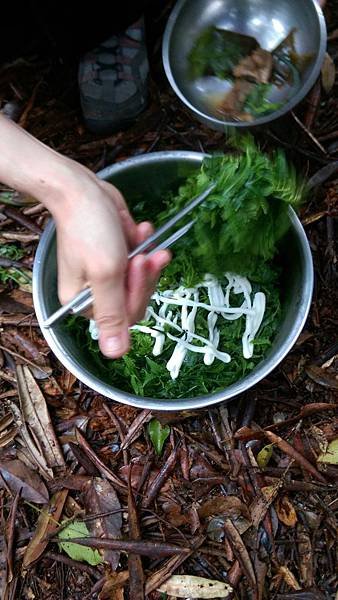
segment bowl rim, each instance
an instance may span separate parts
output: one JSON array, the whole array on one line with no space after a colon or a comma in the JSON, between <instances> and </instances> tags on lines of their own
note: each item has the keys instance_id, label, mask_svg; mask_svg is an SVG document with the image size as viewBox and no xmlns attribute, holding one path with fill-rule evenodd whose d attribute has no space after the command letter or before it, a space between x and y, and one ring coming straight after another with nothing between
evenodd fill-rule
<instances>
[{"instance_id":1,"label":"bowl rim","mask_svg":"<svg viewBox=\"0 0 338 600\"><path fill-rule=\"evenodd\" d=\"M55 234L56 226L51 218L42 235L36 252L33 269L33 299L36 315L42 332L50 348L62 364L74 375L91 389L114 401L144 409L149 409L161 411L177 411L191 409L203 408L223 402L230 402L238 395L247 391L273 371L293 347L306 321L311 305L314 280L313 263L310 247L303 227L294 210L290 207L289 213L292 224L299 238L304 256L305 270L306 274L301 309L297 314L290 333L285 341L271 358L262 361L260 370L254 370L241 380L216 393L191 398L171 399L161 399L141 397L120 390L103 382L97 377L87 372L78 361L64 350L53 328L47 329L43 327L44 320L48 317L43 296L43 277L44 261L47 255L46 251ZM128 166L161 161L183 159L188 159L199 164L207 154L199 152L187 151L161 151L130 158L105 168L96 174L101 178L106 179L117 174Z\"/></svg>"},{"instance_id":2,"label":"bowl rim","mask_svg":"<svg viewBox=\"0 0 338 600\"><path fill-rule=\"evenodd\" d=\"M310 75L295 95L278 110L249 122L243 121L227 121L224 119L218 119L204 112L191 103L178 86L172 71L169 55L170 51L170 41L179 13L188 0L178 0L169 16L164 33L162 43L162 59L165 72L168 80L173 90L180 99L201 121L219 129L228 127L245 128L260 126L275 120L283 116L289 112L300 102L304 99L315 83L319 75L325 55L327 42L327 32L325 18L321 8L317 0L307 0L313 7L318 19L319 30L320 34L320 42L316 59L312 67Z\"/></svg>"}]
</instances>

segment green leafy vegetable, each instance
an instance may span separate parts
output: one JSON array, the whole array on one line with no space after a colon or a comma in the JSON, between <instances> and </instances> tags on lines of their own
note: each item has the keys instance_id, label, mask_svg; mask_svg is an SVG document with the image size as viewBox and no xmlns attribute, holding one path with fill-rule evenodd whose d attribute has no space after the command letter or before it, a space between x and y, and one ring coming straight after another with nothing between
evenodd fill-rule
<instances>
[{"instance_id":1,"label":"green leafy vegetable","mask_svg":"<svg viewBox=\"0 0 338 600\"><path fill-rule=\"evenodd\" d=\"M63 541L59 543L60 549L66 552L72 559L80 561L85 561L91 565L95 566L104 562L98 550L85 546L70 542ZM64 540L75 538L83 538L90 537L89 531L85 523L80 521L73 521L58 533L58 538Z\"/></svg>"},{"instance_id":2,"label":"green leafy vegetable","mask_svg":"<svg viewBox=\"0 0 338 600\"><path fill-rule=\"evenodd\" d=\"M169 200L167 208L159 216L159 224L164 222L193 197L197 195L212 183L216 183L216 188L202 204L193 211L197 221L190 234L177 244L176 251L181 250L188 252L199 266L200 275L208 272L219 276L229 271L250 276L258 270L263 263L273 258L277 251L277 243L289 227L288 206L298 208L303 198L304 187L297 177L294 168L287 163L284 153L278 150L270 156L260 151L251 137L246 136L233 142L240 152L217 156L205 160L199 173L188 179L187 183L180 188L178 196L173 200Z\"/></svg>"},{"instance_id":3,"label":"green leafy vegetable","mask_svg":"<svg viewBox=\"0 0 338 600\"><path fill-rule=\"evenodd\" d=\"M204 30L197 39L188 57L191 78L194 79L207 75L214 75L222 79L232 78L232 71L239 61L255 49L258 45L257 41L253 37L230 31L225 30L212 26Z\"/></svg>"},{"instance_id":4,"label":"green leafy vegetable","mask_svg":"<svg viewBox=\"0 0 338 600\"><path fill-rule=\"evenodd\" d=\"M225 364L216 359L211 365L205 365L200 354L188 351L177 379L172 380L166 366L177 342L167 339L162 354L155 357L152 353L154 341L150 336L138 331L131 331L132 345L130 352L120 359L112 361L101 354L97 342L92 340L88 332L88 321L81 317L71 317L66 324L79 346L87 350L92 371L103 380L124 391L146 397L179 399L218 392L246 376L266 355L279 327L281 312L279 289L280 270L272 260L278 253L278 242L289 226L288 206L297 207L302 199L303 187L297 178L294 170L286 161L283 153L277 152L270 156L260 151L251 138L247 137L236 143L236 152L206 159L201 168L181 186L176 197L169 193L165 210L153 219L157 227L212 182L216 183L216 189L194 213L196 223L192 230L175 245L173 259L163 272L159 284L160 290L174 289L182 285L190 287L201 281L206 273L211 273L222 279L227 271L248 276L255 292L265 292L267 304L263 322L255 338L253 357L248 360L243 357L241 340L245 327L245 319L227 321L220 319L217 325L220 331L219 348L230 354L232 362ZM205 314L197 312L195 323L195 333L208 338Z\"/></svg>"},{"instance_id":5,"label":"green leafy vegetable","mask_svg":"<svg viewBox=\"0 0 338 600\"><path fill-rule=\"evenodd\" d=\"M170 427L167 425L163 427L161 423L156 419L152 419L148 425L148 431L149 435L154 447L157 454L161 455L164 444L166 440L170 434Z\"/></svg>"}]
</instances>

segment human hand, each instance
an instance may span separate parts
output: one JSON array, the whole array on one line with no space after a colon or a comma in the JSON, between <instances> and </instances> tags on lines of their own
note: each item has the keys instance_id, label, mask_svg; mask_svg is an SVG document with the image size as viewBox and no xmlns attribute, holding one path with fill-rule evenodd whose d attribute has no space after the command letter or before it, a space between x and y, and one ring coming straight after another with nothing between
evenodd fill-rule
<instances>
[{"instance_id":1,"label":"human hand","mask_svg":"<svg viewBox=\"0 0 338 600\"><path fill-rule=\"evenodd\" d=\"M54 215L57 227L58 279L59 298L62 303L66 303L86 286L90 285L94 298L94 318L99 330L99 343L101 351L108 357L117 358L123 355L129 349L129 338L128 327L143 317L150 297L155 287L161 271L170 260L170 252L162 250L149 257L139 255L128 261L127 253L150 235L153 229L150 223L144 222L137 225L131 217L121 193L112 185L99 179L86 169L74 163L74 174L76 174L76 185L68 193L66 209L56 211Z\"/></svg>"},{"instance_id":2,"label":"human hand","mask_svg":"<svg viewBox=\"0 0 338 600\"><path fill-rule=\"evenodd\" d=\"M100 337L99 342L102 353L115 359L127 352L129 345L128 326L143 317L150 296L155 286L161 270L170 260L169 251L160 251L150 257L139 255L128 261L127 256L129 251L150 235L152 228L150 223L135 224L119 191L112 185L100 180L90 171L78 163L63 156L39 141L5 117L0 114L0 181L15 189L29 194L44 204L53 215L57 226L59 292L61 303L68 302L87 285L91 286L94 297L94 317L99 328Z\"/></svg>"}]
</instances>

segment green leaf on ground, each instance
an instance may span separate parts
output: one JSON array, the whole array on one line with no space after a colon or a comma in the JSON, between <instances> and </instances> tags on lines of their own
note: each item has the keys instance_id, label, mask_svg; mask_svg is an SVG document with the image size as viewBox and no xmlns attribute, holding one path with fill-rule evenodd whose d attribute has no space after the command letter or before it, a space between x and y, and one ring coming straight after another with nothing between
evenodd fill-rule
<instances>
[{"instance_id":1,"label":"green leaf on ground","mask_svg":"<svg viewBox=\"0 0 338 600\"><path fill-rule=\"evenodd\" d=\"M318 462L337 465L338 463L338 438L329 443L326 452L321 454L318 459Z\"/></svg>"},{"instance_id":2,"label":"green leaf on ground","mask_svg":"<svg viewBox=\"0 0 338 600\"><path fill-rule=\"evenodd\" d=\"M268 444L261 449L257 456L257 463L260 468L265 468L268 464L272 456L273 450L273 444Z\"/></svg>"},{"instance_id":3,"label":"green leaf on ground","mask_svg":"<svg viewBox=\"0 0 338 600\"><path fill-rule=\"evenodd\" d=\"M67 553L73 560L84 561L94 566L103 563L103 559L98 550L85 546L70 542L63 541L59 543L60 549ZM58 537L63 540L75 538L83 538L90 537L90 533L85 523L80 521L74 521L59 532Z\"/></svg>"},{"instance_id":4,"label":"green leaf on ground","mask_svg":"<svg viewBox=\"0 0 338 600\"><path fill-rule=\"evenodd\" d=\"M167 425L163 427L160 422L156 419L152 419L148 425L148 431L149 435L154 447L157 454L160 455L162 452L164 444L170 433L170 427Z\"/></svg>"}]
</instances>

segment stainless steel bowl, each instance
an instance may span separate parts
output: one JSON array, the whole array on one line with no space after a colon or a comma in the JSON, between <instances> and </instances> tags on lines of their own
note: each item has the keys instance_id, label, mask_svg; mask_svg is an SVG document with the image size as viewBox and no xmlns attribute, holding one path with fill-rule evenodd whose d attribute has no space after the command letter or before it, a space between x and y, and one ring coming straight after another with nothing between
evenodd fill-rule
<instances>
[{"instance_id":1,"label":"stainless steel bowl","mask_svg":"<svg viewBox=\"0 0 338 600\"><path fill-rule=\"evenodd\" d=\"M326 48L326 29L324 17L316 0L178 0L168 20L163 40L163 61L166 74L173 89L178 96L200 121L212 128L224 131L226 126L234 128L246 128L271 122L285 114L298 104L306 95L314 84L320 72ZM292 28L296 28L295 39L296 49L299 54L309 54L313 56L301 76L299 85L287 91L288 99L279 110L249 122L240 122L228 121L215 117L206 103L206 96L211 92L224 93L224 86L215 87L215 78L205 78L192 82L188 75L188 64L187 57L198 35L209 25L216 25L221 28L237 32L255 37L262 47L267 50L272 50L285 38ZM278 96L273 101L283 101L287 98Z\"/></svg>"},{"instance_id":2,"label":"stainless steel bowl","mask_svg":"<svg viewBox=\"0 0 338 600\"><path fill-rule=\"evenodd\" d=\"M313 268L311 254L308 242L301 224L294 212L290 209L290 217L291 227L283 243L281 256L285 268L281 287L283 315L279 331L266 357L249 375L220 392L204 396L174 400L168 400L142 397L127 393L115 388L98 377L89 354L84 348L80 347L66 329L61 324L52 329L41 329L51 349L66 368L92 389L113 400L143 408L162 410L173 410L194 409L211 405L230 399L251 387L269 374L280 362L291 349L302 329L310 307L313 285ZM200 153L181 151L153 153L132 158L107 168L100 172L100 177L115 184L125 195L131 206L141 200L147 200L150 215L156 211L156 206L165 193L171 190L175 191L183 180L201 165L204 155ZM54 224L51 220L42 237L36 253L33 275L33 296L36 313L40 324L54 311L59 307L57 291L56 237Z\"/></svg>"}]
</instances>

